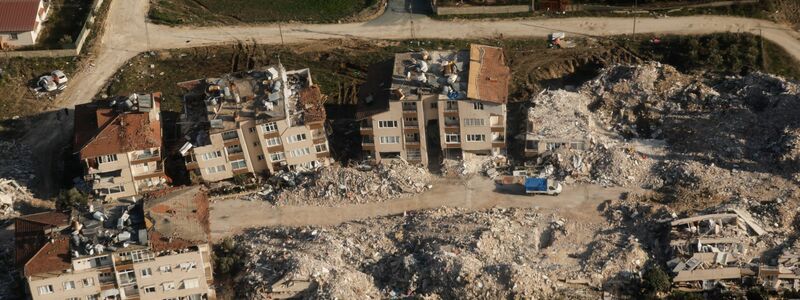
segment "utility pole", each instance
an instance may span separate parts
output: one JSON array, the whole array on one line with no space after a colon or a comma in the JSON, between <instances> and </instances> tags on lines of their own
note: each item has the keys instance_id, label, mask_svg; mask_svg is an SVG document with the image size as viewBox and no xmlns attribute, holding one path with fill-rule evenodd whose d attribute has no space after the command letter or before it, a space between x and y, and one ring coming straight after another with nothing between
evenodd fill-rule
<instances>
[{"instance_id":1,"label":"utility pole","mask_svg":"<svg viewBox=\"0 0 800 300\"><path fill-rule=\"evenodd\" d=\"M283 36L281 22L278 22L279 32L281 40L281 45L284 46L285 46L284 42L284 38Z\"/></svg>"},{"instance_id":2,"label":"utility pole","mask_svg":"<svg viewBox=\"0 0 800 300\"><path fill-rule=\"evenodd\" d=\"M634 0L634 7L633 26L633 32L632 37L634 41L636 38L636 30L637 12L638 0Z\"/></svg>"},{"instance_id":3,"label":"utility pole","mask_svg":"<svg viewBox=\"0 0 800 300\"><path fill-rule=\"evenodd\" d=\"M409 1L408 12L409 12L410 28L410 33L411 39L414 39L414 29L413 10L413 1Z\"/></svg>"}]
</instances>

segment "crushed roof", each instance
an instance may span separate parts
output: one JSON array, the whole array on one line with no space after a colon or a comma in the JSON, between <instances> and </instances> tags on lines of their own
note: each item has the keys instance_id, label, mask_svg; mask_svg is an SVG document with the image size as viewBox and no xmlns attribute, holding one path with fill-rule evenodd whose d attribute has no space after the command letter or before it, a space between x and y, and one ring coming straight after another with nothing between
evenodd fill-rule
<instances>
[{"instance_id":1,"label":"crushed roof","mask_svg":"<svg viewBox=\"0 0 800 300\"><path fill-rule=\"evenodd\" d=\"M36 26L36 18L38 11L40 0L0 0L0 32L22 32L33 31Z\"/></svg>"},{"instance_id":2,"label":"crushed roof","mask_svg":"<svg viewBox=\"0 0 800 300\"><path fill-rule=\"evenodd\" d=\"M60 273L71 268L70 247L69 238L63 237L55 239L51 242L46 243L24 266L24 275L29 276L37 274L56 272Z\"/></svg>"},{"instance_id":3,"label":"crushed roof","mask_svg":"<svg viewBox=\"0 0 800 300\"><path fill-rule=\"evenodd\" d=\"M201 186L190 186L192 187L177 188L166 191L156 198L145 200L145 212L148 223L148 231L150 246L157 251L182 249L200 243L207 243L210 239L209 208L209 201L205 189Z\"/></svg>"},{"instance_id":4,"label":"crushed roof","mask_svg":"<svg viewBox=\"0 0 800 300\"><path fill-rule=\"evenodd\" d=\"M508 93L508 87L511 77L510 68L506 65L504 53L502 48L476 44L472 44L470 48L470 58L467 94L467 98L501 104L507 103Z\"/></svg>"},{"instance_id":5,"label":"crushed roof","mask_svg":"<svg viewBox=\"0 0 800 300\"><path fill-rule=\"evenodd\" d=\"M90 103L75 106L75 120L74 147L79 150L80 158L84 159L103 155L121 153L143 149L161 147L161 127L159 119L150 117L150 113L158 113L158 109L154 109L149 112L138 112L134 111L122 113L117 112L113 108L106 106L101 107L98 103ZM160 105L161 93L152 94L156 108Z\"/></svg>"},{"instance_id":6,"label":"crushed roof","mask_svg":"<svg viewBox=\"0 0 800 300\"><path fill-rule=\"evenodd\" d=\"M304 115L303 117L306 123L312 123L325 121L326 113L323 104L323 96L318 86L314 85L312 86L306 87L299 91L299 102L298 104L302 110Z\"/></svg>"}]
</instances>

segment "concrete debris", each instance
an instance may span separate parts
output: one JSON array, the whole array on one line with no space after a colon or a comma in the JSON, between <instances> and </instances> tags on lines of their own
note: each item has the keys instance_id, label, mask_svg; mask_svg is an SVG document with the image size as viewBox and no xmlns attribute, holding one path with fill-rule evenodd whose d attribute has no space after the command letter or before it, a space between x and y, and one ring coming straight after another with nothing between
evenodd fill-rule
<instances>
[{"instance_id":1,"label":"concrete debris","mask_svg":"<svg viewBox=\"0 0 800 300\"><path fill-rule=\"evenodd\" d=\"M612 234L604 236L602 241L595 241L596 232L605 229L603 224L567 220L556 215L539 213L536 209L508 209L496 208L485 211L468 212L458 209L443 208L343 224L334 227L268 228L252 230L236 238L246 254L244 274L238 282L239 298L254 299L295 297L307 299L421 298L428 299L508 299L551 299L556 295L563 295L570 299L596 299L600 297L598 289L620 269L635 275L648 258L635 239ZM287 287L287 282L300 284ZM626 241L620 247L619 239Z\"/></svg>"},{"instance_id":2,"label":"concrete debris","mask_svg":"<svg viewBox=\"0 0 800 300\"><path fill-rule=\"evenodd\" d=\"M430 188L432 177L426 169L409 164L403 161L387 161L374 165L360 165L354 168L333 165L308 172L280 172L269 178L261 190L247 197L254 200L258 199L268 201L276 205L304 205L337 206L359 203L380 202L403 196L420 193Z\"/></svg>"},{"instance_id":3,"label":"concrete debris","mask_svg":"<svg viewBox=\"0 0 800 300\"><path fill-rule=\"evenodd\" d=\"M31 202L34 198L27 190L25 187L19 184L14 180L10 179L0 178L0 219L8 219L20 216L14 205Z\"/></svg>"},{"instance_id":4,"label":"concrete debris","mask_svg":"<svg viewBox=\"0 0 800 300\"><path fill-rule=\"evenodd\" d=\"M493 179L499 174L499 170L501 170L508 167L508 161L507 157L503 155L485 156L472 155L461 159L443 159L441 166L441 172L443 176L454 176L465 177L475 175L483 175Z\"/></svg>"},{"instance_id":5,"label":"concrete debris","mask_svg":"<svg viewBox=\"0 0 800 300\"><path fill-rule=\"evenodd\" d=\"M603 70L599 76L580 87L577 92L546 91L531 99L526 135L525 156L536 157L534 168L545 176L551 175L568 183L574 181L658 189L667 185L670 175L663 173L678 165L698 163L706 168L703 173L749 172L763 174L786 174L779 177L800 183L800 121L800 89L796 83L774 76L760 73L720 78L683 74L670 66L651 62L640 65L616 65ZM712 189L736 189L739 182L761 177L742 177ZM704 180L716 181L713 177Z\"/></svg>"}]
</instances>

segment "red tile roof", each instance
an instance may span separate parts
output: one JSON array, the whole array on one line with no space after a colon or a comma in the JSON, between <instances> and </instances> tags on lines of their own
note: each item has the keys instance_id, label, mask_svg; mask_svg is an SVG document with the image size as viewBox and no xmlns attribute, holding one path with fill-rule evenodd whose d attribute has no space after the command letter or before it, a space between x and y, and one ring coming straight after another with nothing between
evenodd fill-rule
<instances>
[{"instance_id":1,"label":"red tile roof","mask_svg":"<svg viewBox=\"0 0 800 300\"><path fill-rule=\"evenodd\" d=\"M25 32L34 30L36 25L36 18L40 1L38 0L0 0L0 32Z\"/></svg>"},{"instance_id":2,"label":"red tile roof","mask_svg":"<svg viewBox=\"0 0 800 300\"><path fill-rule=\"evenodd\" d=\"M51 242L46 243L25 265L23 270L26 277L38 274L47 273L62 273L71 268L70 247L69 239L64 237L55 239Z\"/></svg>"},{"instance_id":3,"label":"red tile roof","mask_svg":"<svg viewBox=\"0 0 800 300\"><path fill-rule=\"evenodd\" d=\"M139 112L130 112L121 114L108 107L102 107L94 102L75 106L74 147L79 150L81 160L98 156L161 147L161 126L158 120L151 121L149 113ZM161 94L156 92L153 96L155 106L160 106ZM156 109L151 113L157 113Z\"/></svg>"},{"instance_id":4,"label":"red tile roof","mask_svg":"<svg viewBox=\"0 0 800 300\"><path fill-rule=\"evenodd\" d=\"M68 225L69 217L65 214L54 212L46 212L42 213L34 214L18 217L15 221L14 238L15 246L15 261L18 267L22 267L47 243L47 239L45 231L52 228L64 227Z\"/></svg>"},{"instance_id":5,"label":"red tile roof","mask_svg":"<svg viewBox=\"0 0 800 300\"><path fill-rule=\"evenodd\" d=\"M471 99L503 104L507 103L507 100L509 91L508 86L511 79L510 68L506 65L504 53L502 48L472 44L470 50L470 59L467 96Z\"/></svg>"}]
</instances>

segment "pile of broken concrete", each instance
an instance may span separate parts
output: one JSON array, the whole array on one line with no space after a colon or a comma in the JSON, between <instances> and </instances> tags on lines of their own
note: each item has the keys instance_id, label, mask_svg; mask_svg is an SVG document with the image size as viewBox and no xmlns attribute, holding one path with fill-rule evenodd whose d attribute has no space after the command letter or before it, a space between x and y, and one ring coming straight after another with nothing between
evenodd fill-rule
<instances>
[{"instance_id":1,"label":"pile of broken concrete","mask_svg":"<svg viewBox=\"0 0 800 300\"><path fill-rule=\"evenodd\" d=\"M412 165L402 161L387 161L377 165L363 164L353 167L346 167L334 165L307 172L280 172L268 179L262 190L252 196L272 203L276 205L304 205L337 206L349 204L379 202L408 195L420 193L431 188L432 176L423 168Z\"/></svg>"}]
</instances>

